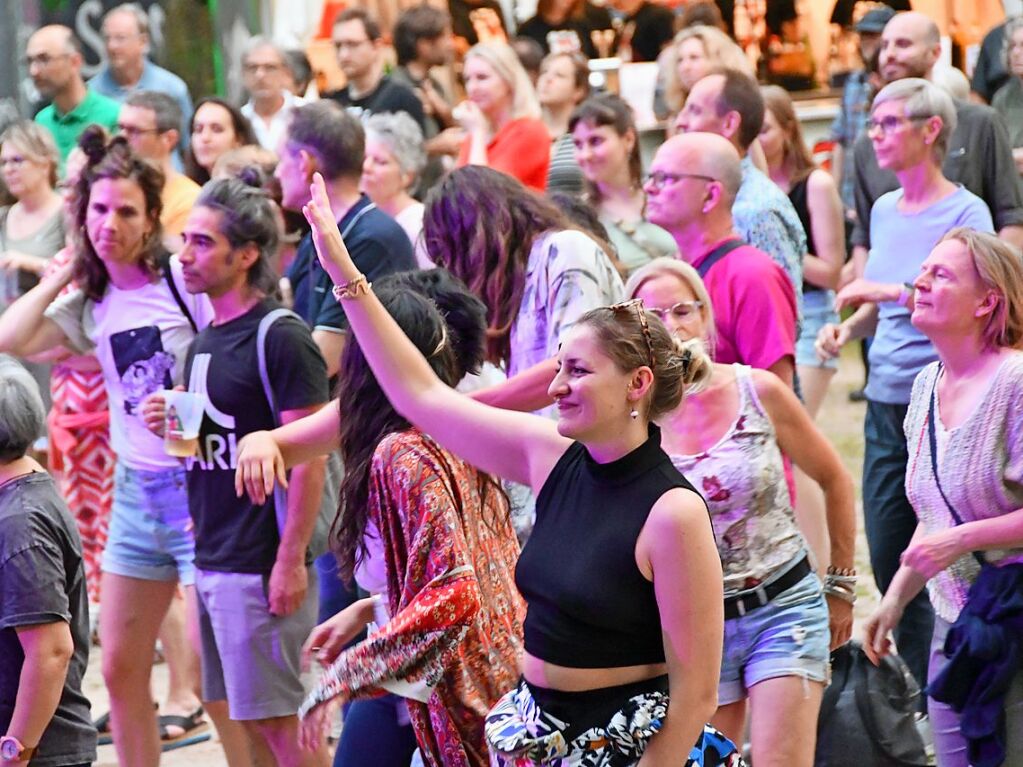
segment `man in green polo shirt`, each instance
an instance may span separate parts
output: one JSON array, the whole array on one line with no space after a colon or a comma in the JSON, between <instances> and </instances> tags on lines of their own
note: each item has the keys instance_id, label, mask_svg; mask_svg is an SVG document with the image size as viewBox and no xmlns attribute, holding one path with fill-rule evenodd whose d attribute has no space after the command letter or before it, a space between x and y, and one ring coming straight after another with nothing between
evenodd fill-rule
<instances>
[{"instance_id":1,"label":"man in green polo shirt","mask_svg":"<svg viewBox=\"0 0 1023 767\"><path fill-rule=\"evenodd\" d=\"M118 103L87 88L81 74L83 60L80 43L68 27L50 24L39 29L29 39L26 50L26 63L34 85L43 97L50 99L51 103L37 114L35 120L50 131L60 152L62 165L85 128L94 123L99 124L111 131L115 129L120 108Z\"/></svg>"}]
</instances>

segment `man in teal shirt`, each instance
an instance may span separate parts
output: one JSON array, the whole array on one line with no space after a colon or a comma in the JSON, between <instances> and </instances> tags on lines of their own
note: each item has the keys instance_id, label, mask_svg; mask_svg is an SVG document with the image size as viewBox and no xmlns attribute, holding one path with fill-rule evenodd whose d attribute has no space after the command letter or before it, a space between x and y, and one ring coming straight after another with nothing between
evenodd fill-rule
<instances>
[{"instance_id":1,"label":"man in teal shirt","mask_svg":"<svg viewBox=\"0 0 1023 767\"><path fill-rule=\"evenodd\" d=\"M99 124L111 131L115 130L120 107L118 103L87 88L81 74L83 60L80 43L69 28L57 24L39 28L29 39L26 50L26 63L34 85L44 98L50 99L51 103L37 114L35 120L51 132L60 153L62 166L84 129L91 124Z\"/></svg>"}]
</instances>

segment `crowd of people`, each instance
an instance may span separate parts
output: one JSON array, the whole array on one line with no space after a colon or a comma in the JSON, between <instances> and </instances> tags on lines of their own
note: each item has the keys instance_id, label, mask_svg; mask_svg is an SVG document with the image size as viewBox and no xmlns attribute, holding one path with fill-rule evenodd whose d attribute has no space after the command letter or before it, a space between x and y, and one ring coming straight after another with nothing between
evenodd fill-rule
<instances>
[{"instance_id":1,"label":"crowd of people","mask_svg":"<svg viewBox=\"0 0 1023 767\"><path fill-rule=\"evenodd\" d=\"M342 10L331 31L345 88L317 95L305 57L262 36L249 39L240 61L247 101L191 97L183 80L149 60L148 16L128 2L103 17L106 63L86 83L80 44L70 28L43 26L26 41L27 70L47 106L0 132L0 172L9 203L0 214L0 765L70 767L95 762L97 743L113 743L122 766L155 767L162 752L218 736L227 765L429 767L811 766L832 653L851 641L859 574L855 482L817 422L844 345L867 341L862 512L879 607L866 623L863 648L875 664L896 649L917 681L938 767L1023 763L1023 357L1023 184L1019 173L1023 19L1003 25L1005 81L988 106L959 100L939 85L940 31L924 14L875 6L856 20L864 67L845 82L830 171L814 163L789 92L760 84L713 3L690 4L676 33L672 11L644 0L612 0L619 21L589 1L544 0L510 43L496 1L452 2L450 13L427 3L403 10L390 30L361 8ZM631 60L660 62L666 135L645 169L634 113L624 97L591 88L587 61L612 43ZM93 711L81 688L91 646L99 644L110 711ZM457 64L465 99L454 100L435 72ZM152 666L162 658L169 670L167 689L153 689Z\"/></svg>"}]
</instances>

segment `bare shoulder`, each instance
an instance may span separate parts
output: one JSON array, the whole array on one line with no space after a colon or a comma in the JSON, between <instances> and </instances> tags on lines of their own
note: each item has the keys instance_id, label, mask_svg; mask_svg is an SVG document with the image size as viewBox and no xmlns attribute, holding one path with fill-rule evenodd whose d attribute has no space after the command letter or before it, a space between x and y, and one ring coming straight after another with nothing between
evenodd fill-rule
<instances>
[{"instance_id":1,"label":"bare shoulder","mask_svg":"<svg viewBox=\"0 0 1023 767\"><path fill-rule=\"evenodd\" d=\"M815 169L810 174L807 180L807 201L808 205L826 204L840 199L838 188L831 174L821 169Z\"/></svg>"},{"instance_id":2,"label":"bare shoulder","mask_svg":"<svg viewBox=\"0 0 1023 767\"><path fill-rule=\"evenodd\" d=\"M705 500L696 492L686 488L677 487L665 492L652 507L645 528L649 533L659 539L662 535L685 534L705 525L709 525L709 517Z\"/></svg>"},{"instance_id":3,"label":"bare shoulder","mask_svg":"<svg viewBox=\"0 0 1023 767\"><path fill-rule=\"evenodd\" d=\"M787 385L775 374L767 370L756 368L751 368L750 373L757 396L766 407L769 402L774 403L781 399L786 399L786 395L795 396Z\"/></svg>"}]
</instances>

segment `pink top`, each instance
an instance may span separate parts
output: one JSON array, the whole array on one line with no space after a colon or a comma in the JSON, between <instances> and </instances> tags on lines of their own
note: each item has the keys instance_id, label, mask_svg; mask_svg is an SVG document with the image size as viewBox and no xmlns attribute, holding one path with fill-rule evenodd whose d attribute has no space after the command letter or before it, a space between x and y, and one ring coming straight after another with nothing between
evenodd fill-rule
<instances>
[{"instance_id":1,"label":"pink top","mask_svg":"<svg viewBox=\"0 0 1023 767\"><path fill-rule=\"evenodd\" d=\"M714 310L717 338L714 354L715 361L723 364L742 363L755 368L766 369L785 357L795 354L797 308L795 291L784 270L765 253L751 246L743 246L729 253L708 271L704 281ZM691 263L696 268L719 243Z\"/></svg>"}]
</instances>

